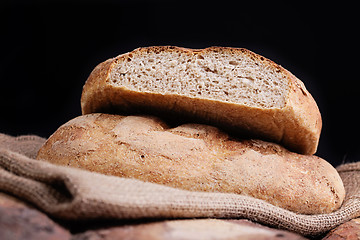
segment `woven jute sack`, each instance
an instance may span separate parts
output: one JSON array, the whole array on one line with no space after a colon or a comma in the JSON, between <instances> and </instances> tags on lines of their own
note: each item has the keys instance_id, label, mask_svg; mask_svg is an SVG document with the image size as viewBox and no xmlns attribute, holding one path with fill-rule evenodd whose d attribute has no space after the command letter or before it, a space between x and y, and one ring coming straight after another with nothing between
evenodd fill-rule
<instances>
[{"instance_id":1,"label":"woven jute sack","mask_svg":"<svg viewBox=\"0 0 360 240\"><path fill-rule=\"evenodd\" d=\"M302 215L277 207L258 199L235 194L196 192L182 190L151 183L142 182L137 180L104 175L68 167L59 166L35 160L36 153L46 139L35 136L24 136L16 137L0 134L0 191L14 195L33 204L46 213L51 216L65 220L118 219L143 219L148 218L157 219L192 218L228 218L235 219L244 218L274 227L293 231L306 236L315 236L323 233L349 220L360 216L360 163L350 163L341 165L337 169L343 181L346 191L346 198L341 208L333 213L317 215Z\"/></svg>"}]
</instances>

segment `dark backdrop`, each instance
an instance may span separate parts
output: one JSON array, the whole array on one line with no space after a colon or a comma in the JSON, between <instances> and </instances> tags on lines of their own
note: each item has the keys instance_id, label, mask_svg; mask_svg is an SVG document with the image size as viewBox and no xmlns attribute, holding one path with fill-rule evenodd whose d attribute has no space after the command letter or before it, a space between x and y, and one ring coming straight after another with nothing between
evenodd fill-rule
<instances>
[{"instance_id":1,"label":"dark backdrop","mask_svg":"<svg viewBox=\"0 0 360 240\"><path fill-rule=\"evenodd\" d=\"M0 132L15 135L31 133L47 137L68 120L81 114L80 107L80 97L83 84L93 68L102 61L141 46L160 45L174 45L193 48L202 48L215 45L220 46L245 47L282 65L303 81L317 102L323 117L323 129L317 154L335 165L345 162L360 160L358 115L359 96L357 72L358 68L358 23L355 13L356 6L334 5L304 5L300 4L278 5L274 2L264 5L262 1L251 4L238 1L229 2L223 1L212 2L180 1L14 1L0 3L1 48L0 65L1 94L0 99Z\"/></svg>"}]
</instances>

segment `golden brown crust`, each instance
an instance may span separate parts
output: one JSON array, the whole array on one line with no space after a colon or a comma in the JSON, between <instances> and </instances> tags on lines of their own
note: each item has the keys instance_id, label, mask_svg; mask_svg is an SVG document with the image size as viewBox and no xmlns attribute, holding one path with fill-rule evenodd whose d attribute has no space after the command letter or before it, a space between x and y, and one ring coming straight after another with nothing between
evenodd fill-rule
<instances>
[{"instance_id":1,"label":"golden brown crust","mask_svg":"<svg viewBox=\"0 0 360 240\"><path fill-rule=\"evenodd\" d=\"M211 126L196 124L186 124L171 128L156 117L110 115L106 114L90 114L78 117L61 126L47 141L39 152L37 158L57 164L76 167L105 174L138 179L145 181L162 184L173 187L195 191L221 192L242 194L252 196L292 211L308 214L329 213L339 208L344 198L345 192L341 179L335 169L324 160L315 156L303 155L290 152L279 145L258 140L247 140L241 141L230 138L227 134Z\"/></svg>"},{"instance_id":2,"label":"golden brown crust","mask_svg":"<svg viewBox=\"0 0 360 240\"><path fill-rule=\"evenodd\" d=\"M165 115L170 112L174 115L183 117L189 120L214 125L235 134L268 140L282 144L289 149L304 154L312 154L316 152L322 125L321 116L316 103L301 81L285 69L273 62L248 50L239 48L212 47L201 50L197 50L168 46L138 48L131 52L123 54L98 65L90 75L84 86L81 101L83 114L98 112L123 113L131 114L136 112L151 114ZM251 58L264 63L275 69L285 76L289 83L289 94L284 108L256 108L228 102L188 97L177 94L160 94L131 91L123 87L114 87L110 82L109 74L115 65L124 61L129 57L132 57L150 52L159 52L162 51L175 51L184 54L205 54L212 51L223 51L231 53L245 54Z\"/></svg>"}]
</instances>

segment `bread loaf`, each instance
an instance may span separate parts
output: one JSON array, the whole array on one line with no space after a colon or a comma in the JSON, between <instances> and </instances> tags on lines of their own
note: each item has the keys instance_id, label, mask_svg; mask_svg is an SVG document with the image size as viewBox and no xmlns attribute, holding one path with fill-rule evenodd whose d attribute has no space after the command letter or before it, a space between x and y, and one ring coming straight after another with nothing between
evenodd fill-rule
<instances>
[{"instance_id":1,"label":"bread loaf","mask_svg":"<svg viewBox=\"0 0 360 240\"><path fill-rule=\"evenodd\" d=\"M46 142L38 152L37 159L43 160L56 164L70 166L116 176L137 179L192 191L220 192L242 194L261 199L280 207L299 213L312 214L329 213L340 207L344 198L345 192L342 181L337 172L331 165L324 160L315 156L297 154L289 151L279 145L259 140L236 140L214 127L200 124L187 124L169 128L166 123L155 117L145 116L126 116L103 114L91 114L78 117L61 126Z\"/></svg>"},{"instance_id":2,"label":"bread loaf","mask_svg":"<svg viewBox=\"0 0 360 240\"><path fill-rule=\"evenodd\" d=\"M164 116L172 115L201 123L213 125L241 136L266 140L279 143L291 150L304 154L314 154L317 148L322 124L320 113L316 103L301 81L284 68L263 57L245 49L218 47L212 47L201 50L195 50L176 47L156 47L140 48L101 63L92 72L83 88L81 100L82 112L86 114L98 112L136 114L146 114Z\"/></svg>"}]
</instances>

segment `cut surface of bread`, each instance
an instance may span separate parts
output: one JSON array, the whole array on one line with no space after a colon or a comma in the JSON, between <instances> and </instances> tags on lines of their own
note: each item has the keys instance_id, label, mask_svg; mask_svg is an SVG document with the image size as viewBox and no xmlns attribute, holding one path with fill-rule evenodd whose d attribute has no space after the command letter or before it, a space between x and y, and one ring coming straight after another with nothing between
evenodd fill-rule
<instances>
[{"instance_id":1,"label":"cut surface of bread","mask_svg":"<svg viewBox=\"0 0 360 240\"><path fill-rule=\"evenodd\" d=\"M110 75L111 84L118 87L124 87L133 91L166 94L176 94L189 97L202 98L233 103L242 104L250 107L271 108L280 108L284 107L288 93L289 87L284 75L279 68L271 67L264 57L256 58L247 57L247 52L232 53L228 48L227 51L210 51L203 53L200 51L193 54L185 54L180 51L177 53L173 51L149 51L149 54L144 54L131 58L130 56L121 64L116 65Z\"/></svg>"},{"instance_id":2,"label":"cut surface of bread","mask_svg":"<svg viewBox=\"0 0 360 240\"><path fill-rule=\"evenodd\" d=\"M308 214L329 213L339 208L343 201L345 194L343 183L337 171L326 161L313 155L303 155L291 152L277 144L258 140L241 140L232 138L227 134L212 126L197 124L185 124L171 128L164 121L152 116L127 116L104 114L88 114L76 118L61 126L47 141L38 152L37 158L56 164L70 166L114 176L129 178L166 185L172 187L194 191L233 193L251 196L268 202L272 204L295 212Z\"/></svg>"},{"instance_id":3,"label":"cut surface of bread","mask_svg":"<svg viewBox=\"0 0 360 240\"><path fill-rule=\"evenodd\" d=\"M84 87L81 101L83 114L97 112L144 113L148 114L173 115L202 123L211 124L236 134L282 143L286 147L299 153L312 154L316 152L321 129L321 118L320 113L314 100L301 81L285 69L271 61L246 49L215 47L198 50L167 46L157 47L140 48L104 62L97 66L89 77Z\"/></svg>"}]
</instances>

